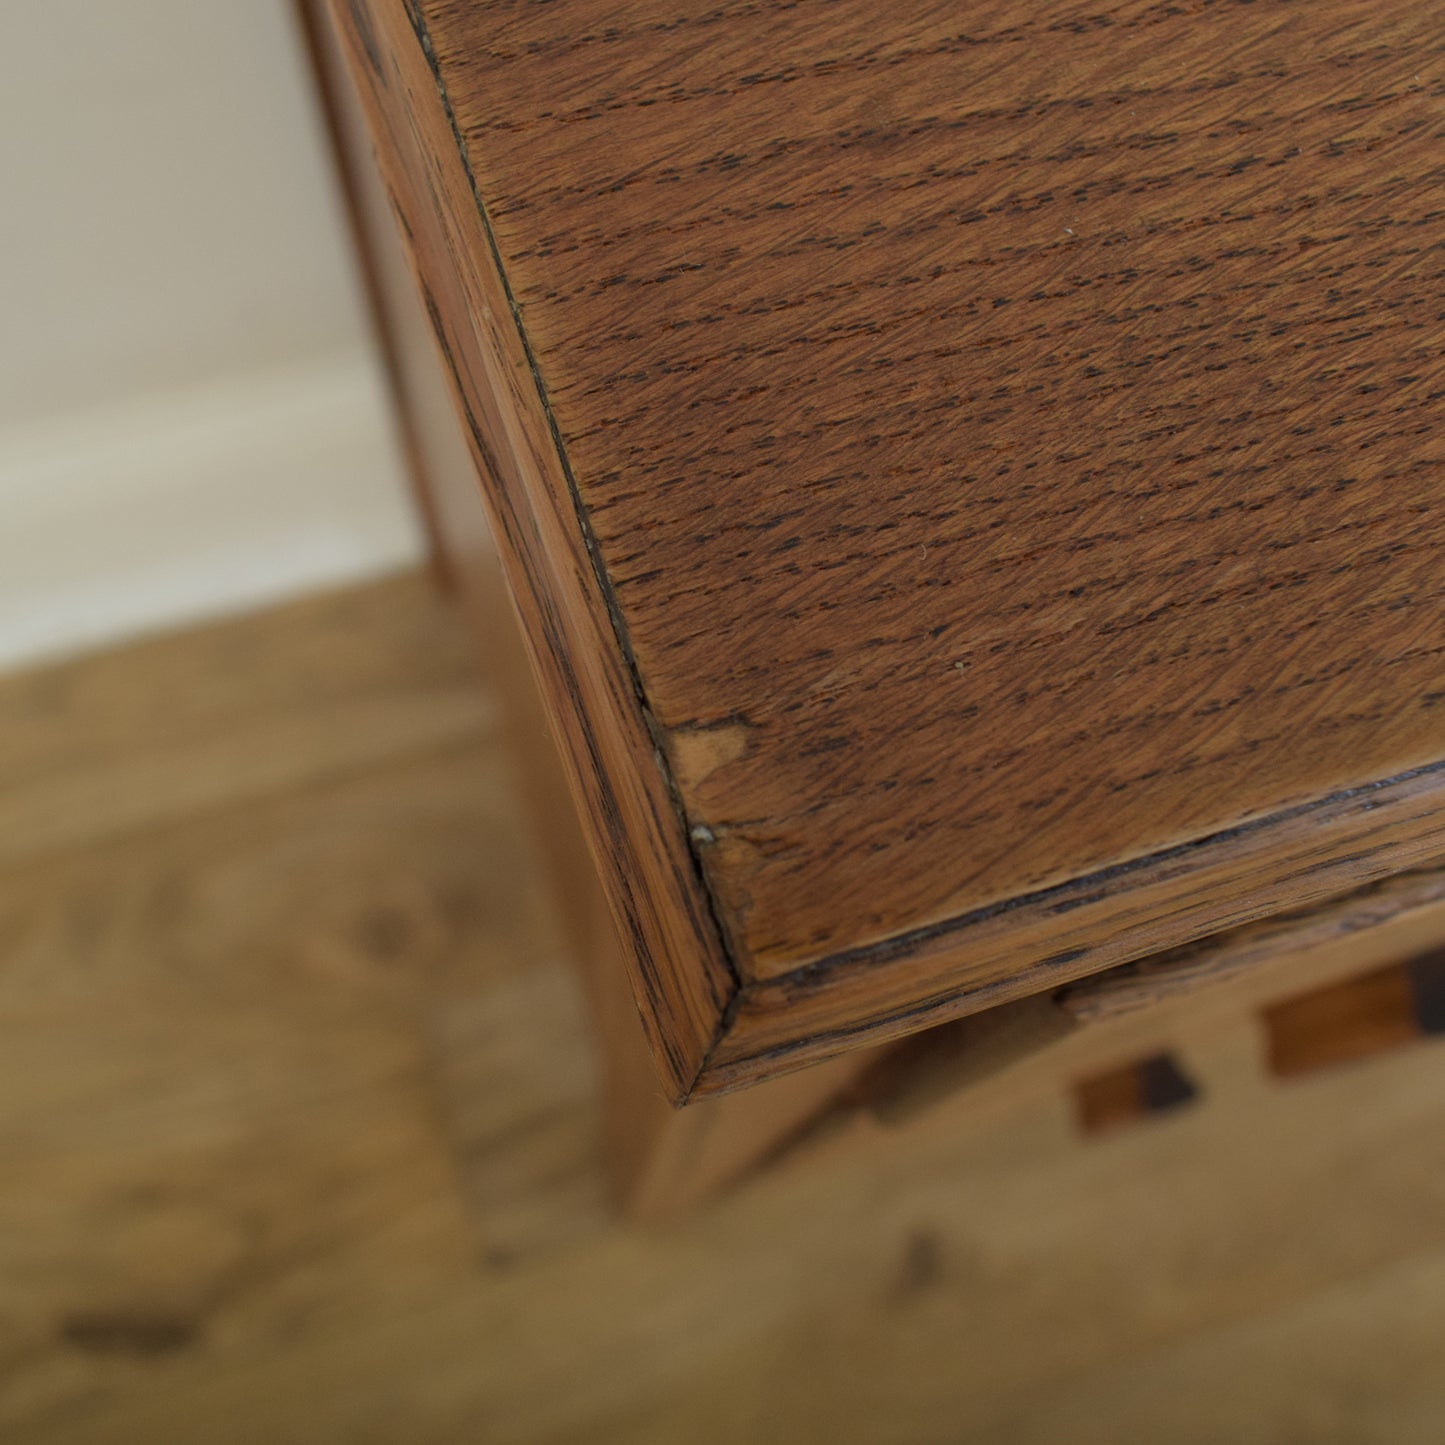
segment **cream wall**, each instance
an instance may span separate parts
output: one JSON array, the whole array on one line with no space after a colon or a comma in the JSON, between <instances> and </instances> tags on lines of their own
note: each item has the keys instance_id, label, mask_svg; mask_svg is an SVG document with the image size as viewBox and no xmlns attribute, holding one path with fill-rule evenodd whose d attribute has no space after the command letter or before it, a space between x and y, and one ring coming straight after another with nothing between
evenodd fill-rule
<instances>
[{"instance_id":1,"label":"cream wall","mask_svg":"<svg viewBox=\"0 0 1445 1445\"><path fill-rule=\"evenodd\" d=\"M289 8L282 0L46 0L46 4L0 6L0 666L84 647L405 565L421 551L377 381L305 63Z\"/></svg>"}]
</instances>

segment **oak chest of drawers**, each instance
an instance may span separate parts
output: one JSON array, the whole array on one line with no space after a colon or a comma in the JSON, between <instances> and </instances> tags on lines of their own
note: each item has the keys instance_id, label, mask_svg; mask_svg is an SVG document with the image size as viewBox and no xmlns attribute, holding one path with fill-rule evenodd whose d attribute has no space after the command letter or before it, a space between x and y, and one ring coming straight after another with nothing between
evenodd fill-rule
<instances>
[{"instance_id":1,"label":"oak chest of drawers","mask_svg":"<svg viewBox=\"0 0 1445 1445\"><path fill-rule=\"evenodd\" d=\"M1444 940L1445 634L1445 432L1445 22L1412 0L1188 4L742 4L350 0L331 11L419 291L379 258L372 272L440 536L464 595L486 614L485 506L541 699L521 732L551 731L579 824L545 803L582 951L594 954L593 984L611 1055L636 1054L634 1005L661 1094L753 1153L818 1107L895 1040L949 1024L930 1047L964 1075L1100 1020L1230 987L1257 1006ZM430 436L430 368L451 388L467 450ZM353 143L363 233L383 253L393 240ZM635 1060L614 1063L628 1112L649 1089Z\"/></svg>"}]
</instances>

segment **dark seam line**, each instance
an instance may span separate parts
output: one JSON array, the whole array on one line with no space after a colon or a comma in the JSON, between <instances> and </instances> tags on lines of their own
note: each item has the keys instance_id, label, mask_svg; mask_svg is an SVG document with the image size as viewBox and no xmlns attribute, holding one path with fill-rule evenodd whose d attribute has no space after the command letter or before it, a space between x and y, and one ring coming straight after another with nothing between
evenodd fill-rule
<instances>
[{"instance_id":1,"label":"dark seam line","mask_svg":"<svg viewBox=\"0 0 1445 1445\"><path fill-rule=\"evenodd\" d=\"M1130 874L1303 817L1327 807L1422 777L1445 772L1445 759L1386 778L1339 791L1274 813L1035 891L1014 896L920 928L903 932L878 942L838 952L807 963L785 973L752 981L750 988L770 989L795 985L809 986L822 976L847 966L870 961L885 962L914 950L917 945L968 928L1015 910L1059 900L1058 912L1093 900L1067 903L1068 895L1110 883Z\"/></svg>"},{"instance_id":2,"label":"dark seam line","mask_svg":"<svg viewBox=\"0 0 1445 1445\"><path fill-rule=\"evenodd\" d=\"M819 1062L851 1047L849 1040L859 1039L865 1045L876 1032L918 1018L926 1021L902 1030L897 1039L932 1026L926 1022L928 1016L966 999L974 1006L938 1022L947 1023L985 1012L991 1008L1039 996L1066 985L1054 983L1047 975L1093 950L1083 949L1052 955L1030 966L1022 973L993 979L974 985L958 985L878 1014L871 1014L830 1028L796 1036L726 1061L719 1070L724 1074L768 1061L780 1061L818 1045L841 1045L838 1049L827 1048ZM743 989L733 1013L752 1000L761 986L754 984ZM1013 991L1021 977L1027 977L1030 986L1021 993Z\"/></svg>"},{"instance_id":3,"label":"dark seam line","mask_svg":"<svg viewBox=\"0 0 1445 1445\"><path fill-rule=\"evenodd\" d=\"M912 1019L926 1019L931 1014L963 1000L975 1005L953 1019L980 1013L998 1005L990 1000L1000 993L1005 995L1001 1003L1013 1002L1105 976L1118 970L1128 970L1156 955L1149 954L1055 985L1046 976L1048 972L1073 961L1094 950L1076 949L1060 954L1053 954L1031 965L1021 973L994 979L975 985L962 984L879 1014L873 1014L829 1029L791 1038L739 1056L724 1063L720 1071L724 1076L735 1071L772 1062L782 1062L801 1051L821 1045L838 1045L834 1053L846 1050L855 1038L866 1044L869 1035ZM1424 876L1427 870L1412 868L1369 882L1338 896L1347 897L1378 892L1385 883L1401 878ZM1228 926L1178 946L1195 953L1205 953L1212 942L1246 924ZM732 1013L755 997L756 992L793 976L788 974L778 980L747 986ZM1277 922L1300 917L1303 910L1295 907L1256 919L1254 923ZM1439 1031L1445 1033L1445 981L1433 984L1438 993ZM1035 985L1022 994L1013 994L1012 987L1025 975ZM1380 920L1365 920L1351 927L1345 937L1377 925ZM1400 775L1406 778L1445 767L1443 762ZM1400 779L1388 779L1366 787L1385 786ZM1424 990L1412 972L1418 998ZM1267 823L1287 814L1282 814L1260 821ZM1433 953L1424 958L1427 964L1437 955ZM1331 800L1325 798L1313 807ZM1361 787L1348 792L1366 791ZM930 1026L923 1022L918 1028Z\"/></svg>"},{"instance_id":4,"label":"dark seam line","mask_svg":"<svg viewBox=\"0 0 1445 1445\"><path fill-rule=\"evenodd\" d=\"M600 553L600 549L584 503L503 260L440 69L424 15L415 0L408 0L407 9L450 127L497 273L510 311L568 489L583 541L672 806L683 835L684 846L733 988L719 1010L718 1028L704 1056L710 1056L725 1032L724 1018L730 1023L742 985L731 942L690 835L685 806L662 745L661 731L649 703L621 611ZM697 1079L687 1086L689 1095Z\"/></svg>"}]
</instances>

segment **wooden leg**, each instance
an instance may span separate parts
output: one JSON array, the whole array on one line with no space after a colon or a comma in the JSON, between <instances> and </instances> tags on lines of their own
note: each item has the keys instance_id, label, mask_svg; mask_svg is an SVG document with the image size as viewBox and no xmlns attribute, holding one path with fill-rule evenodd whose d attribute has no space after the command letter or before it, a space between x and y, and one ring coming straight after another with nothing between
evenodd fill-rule
<instances>
[{"instance_id":1,"label":"wooden leg","mask_svg":"<svg viewBox=\"0 0 1445 1445\"><path fill-rule=\"evenodd\" d=\"M609 956L610 941L598 933L598 944L588 955L593 1011L602 1044L608 1154L617 1193L628 1215L642 1223L659 1224L675 1218L779 1152L842 1094L875 1059L875 1051L856 1053L735 1094L701 1100L675 1110L663 1096L618 956Z\"/></svg>"},{"instance_id":2,"label":"wooden leg","mask_svg":"<svg viewBox=\"0 0 1445 1445\"><path fill-rule=\"evenodd\" d=\"M331 22L319 0L297 0L294 9L315 82L316 91L335 162L334 171L348 217L359 277L366 295L372 332L391 393L400 400L394 418L413 496L428 542L428 553L435 578L443 587L450 583L430 475L437 462L427 414L436 401L417 391L422 379L415 374L417 354L431 343L403 307L393 304L402 284L408 284L405 257L386 229L390 224L389 201L373 163L360 111Z\"/></svg>"},{"instance_id":3,"label":"wooden leg","mask_svg":"<svg viewBox=\"0 0 1445 1445\"><path fill-rule=\"evenodd\" d=\"M630 1215L659 1221L696 1203L779 1148L874 1060L869 1050L737 1095L671 1108L657 1082L593 865L575 817L504 586L483 509L479 481L365 134L325 6L301 0L303 22L311 44L381 344L419 499L440 554L441 568L482 647L485 663L498 684L523 791L560 905L566 939L581 968L600 1042L609 1161L619 1195Z\"/></svg>"},{"instance_id":4,"label":"wooden leg","mask_svg":"<svg viewBox=\"0 0 1445 1445\"><path fill-rule=\"evenodd\" d=\"M474 556L453 559L462 605L472 612L488 666L503 695L512 751L558 898L566 940L579 966L599 1041L608 1161L616 1193L627 1213L640 1222L661 1223L696 1205L780 1149L878 1059L879 1050L862 1050L737 1094L700 1100L678 1110L665 1098L642 1029L607 908L571 804L516 628L512 624L498 568Z\"/></svg>"}]
</instances>

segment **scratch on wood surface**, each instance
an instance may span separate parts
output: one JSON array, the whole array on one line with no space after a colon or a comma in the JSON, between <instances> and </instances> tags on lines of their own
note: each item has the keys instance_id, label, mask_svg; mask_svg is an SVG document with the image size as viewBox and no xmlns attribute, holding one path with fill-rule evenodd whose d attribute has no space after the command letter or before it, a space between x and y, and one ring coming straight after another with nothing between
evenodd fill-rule
<instances>
[{"instance_id":1,"label":"scratch on wood surface","mask_svg":"<svg viewBox=\"0 0 1445 1445\"><path fill-rule=\"evenodd\" d=\"M699 786L718 769L743 757L747 751L752 730L748 724L737 718L713 724L698 724L672 730L667 735L674 771L680 785L686 793Z\"/></svg>"}]
</instances>

